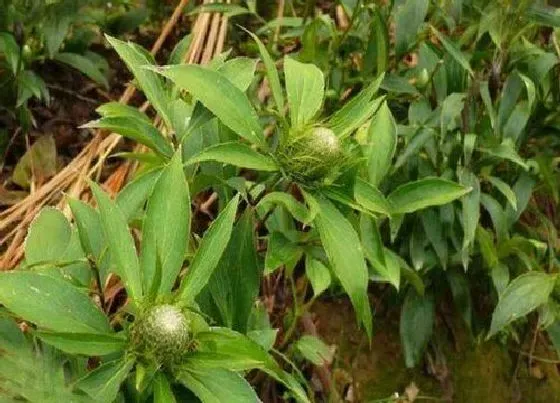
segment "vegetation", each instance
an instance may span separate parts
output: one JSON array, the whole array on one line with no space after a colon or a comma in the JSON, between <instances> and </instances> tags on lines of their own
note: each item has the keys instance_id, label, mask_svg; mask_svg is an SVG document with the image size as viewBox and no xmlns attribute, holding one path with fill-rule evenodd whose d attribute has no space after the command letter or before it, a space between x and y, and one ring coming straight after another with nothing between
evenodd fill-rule
<instances>
[{"instance_id":1,"label":"vegetation","mask_svg":"<svg viewBox=\"0 0 560 403\"><path fill-rule=\"evenodd\" d=\"M0 23L0 69L21 118L32 96L48 101L47 86L32 70L38 60L53 59L69 64L103 86L108 86L103 58L90 52L91 39L76 47L78 27L65 42L69 27L95 24L124 63L152 109L143 110L112 101L97 107L98 118L80 127L114 132L144 147L118 154L138 165L135 176L113 199L94 181L88 182L96 208L80 199L68 198L71 215L47 206L34 218L25 241L25 258L14 271L0 273L0 389L8 398L39 401L256 401L278 395L287 401L336 401L349 396L321 378L322 388L313 387L310 368L328 369L333 352L309 326L309 316L324 300L350 300L363 350L391 325L377 314L381 305L388 317L398 311L403 367L434 367L444 339L465 336L467 348L489 352L499 363L512 345L518 353L515 378L522 358L531 365L537 348L554 364L560 354L559 206L560 105L560 12L540 1L457 1L397 0L393 2L348 0L332 5L319 1L281 3L279 18L271 19L278 9L258 2L212 3L188 11L192 17L211 10L231 17L232 49L213 58L207 65L183 64L192 36L181 39L162 66L141 45L112 36L142 24L139 11L123 3L105 15L101 5L76 3L73 16L55 14L56 31L49 31L48 8L67 7L66 2L8 2L6 21ZM210 222L201 216L200 199L214 201ZM413 402L417 396L409 388L404 397L367 396ZM468 373L467 363L452 363L453 367ZM458 390L459 402L475 399ZM88 21L81 9L99 17ZM541 398L528 392L523 401ZM481 363L475 352L468 362Z\"/></svg>"}]
</instances>

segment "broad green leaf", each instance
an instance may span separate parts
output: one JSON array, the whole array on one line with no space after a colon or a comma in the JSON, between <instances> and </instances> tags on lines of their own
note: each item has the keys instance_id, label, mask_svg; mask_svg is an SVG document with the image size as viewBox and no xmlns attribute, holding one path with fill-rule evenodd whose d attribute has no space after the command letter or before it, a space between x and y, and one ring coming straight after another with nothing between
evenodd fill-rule
<instances>
[{"instance_id":1,"label":"broad green leaf","mask_svg":"<svg viewBox=\"0 0 560 403\"><path fill-rule=\"evenodd\" d=\"M451 291L456 309L460 312L469 329L472 329L472 300L468 280L464 272L457 270L448 270L446 273L448 282L450 286Z\"/></svg>"},{"instance_id":2,"label":"broad green leaf","mask_svg":"<svg viewBox=\"0 0 560 403\"><path fill-rule=\"evenodd\" d=\"M344 137L349 135L362 125L378 110L379 106L384 99L383 97L372 99L377 92L384 77L384 73L382 73L364 89L330 117L328 125L338 137Z\"/></svg>"},{"instance_id":3,"label":"broad green leaf","mask_svg":"<svg viewBox=\"0 0 560 403\"><path fill-rule=\"evenodd\" d=\"M57 172L57 150L55 141L53 136L48 134L40 137L28 148L24 155L20 157L14 169L11 180L16 184L26 189L30 188L32 180L35 181L40 178L45 179L54 176Z\"/></svg>"},{"instance_id":4,"label":"broad green leaf","mask_svg":"<svg viewBox=\"0 0 560 403\"><path fill-rule=\"evenodd\" d=\"M444 231L443 224L437 212L433 209L426 209L419 213L421 219L423 228L429 241L434 249L444 270L445 270L447 266L448 252L447 241L444 235Z\"/></svg>"},{"instance_id":5,"label":"broad green leaf","mask_svg":"<svg viewBox=\"0 0 560 403\"><path fill-rule=\"evenodd\" d=\"M178 41L169 56L167 64L173 65L174 64L181 64L186 58L189 51L190 50L194 35L195 34L191 32L183 37L180 41Z\"/></svg>"},{"instance_id":6,"label":"broad green leaf","mask_svg":"<svg viewBox=\"0 0 560 403\"><path fill-rule=\"evenodd\" d=\"M259 291L262 269L262 264L258 261L257 250L257 241L255 231L255 215L253 209L247 208L234 227L224 252L208 283L205 293L210 295L212 302L217 314L216 320L221 324L238 331L245 332Z\"/></svg>"},{"instance_id":7,"label":"broad green leaf","mask_svg":"<svg viewBox=\"0 0 560 403\"><path fill-rule=\"evenodd\" d=\"M372 122L369 127L368 136L369 141L367 154L368 164L369 182L374 186L378 186L388 172L395 152L397 140L397 128L396 123L386 102L384 102L378 110L374 117Z\"/></svg>"},{"instance_id":8,"label":"broad green leaf","mask_svg":"<svg viewBox=\"0 0 560 403\"><path fill-rule=\"evenodd\" d=\"M330 286L331 282L331 276L330 271L322 262L307 255L306 254L305 265L305 272L312 286L314 295L317 296L324 292Z\"/></svg>"},{"instance_id":9,"label":"broad green leaf","mask_svg":"<svg viewBox=\"0 0 560 403\"><path fill-rule=\"evenodd\" d=\"M310 335L304 335L294 343L294 348L306 359L318 366L321 366L332 361L333 353L327 344L317 337Z\"/></svg>"},{"instance_id":10,"label":"broad green leaf","mask_svg":"<svg viewBox=\"0 0 560 403\"><path fill-rule=\"evenodd\" d=\"M183 170L181 159L181 153L177 152L162 172L158 179L148 200L147 208L142 230L142 245L140 262L143 275L144 290L145 294L149 291L154 280L156 264L161 264L161 280L158 293L163 294L170 292L182 267L183 262L190 234L191 218L191 207L189 190Z\"/></svg>"},{"instance_id":11,"label":"broad green leaf","mask_svg":"<svg viewBox=\"0 0 560 403\"><path fill-rule=\"evenodd\" d=\"M280 81L278 71L274 62L265 46L255 34L251 32L247 31L257 44L261 56L266 69L266 73L271 90L274 101L279 112L282 114L284 113L284 98Z\"/></svg>"},{"instance_id":12,"label":"broad green leaf","mask_svg":"<svg viewBox=\"0 0 560 403\"><path fill-rule=\"evenodd\" d=\"M441 106L440 129L440 136L445 137L447 133L448 129L451 129L455 127L455 121L459 118L464 107L464 103L467 96L467 94L463 93L453 93L446 97Z\"/></svg>"},{"instance_id":13,"label":"broad green leaf","mask_svg":"<svg viewBox=\"0 0 560 403\"><path fill-rule=\"evenodd\" d=\"M281 233L275 231L270 234L268 238L267 248L265 258L264 274L267 275L271 273L276 269L285 264L288 271L291 271L297 263L303 252L302 248L297 243L293 242L287 238Z\"/></svg>"},{"instance_id":14,"label":"broad green leaf","mask_svg":"<svg viewBox=\"0 0 560 403\"><path fill-rule=\"evenodd\" d=\"M106 117L89 122L80 128L99 128L109 130L116 133L133 140L148 147L163 156L169 158L173 153L173 149L171 145L153 125L142 120L131 116L120 116L116 117Z\"/></svg>"},{"instance_id":15,"label":"broad green leaf","mask_svg":"<svg viewBox=\"0 0 560 403\"><path fill-rule=\"evenodd\" d=\"M515 72L510 73L504 84L501 95L497 118L497 127L498 133L501 132L508 121L522 92L524 84L516 70Z\"/></svg>"},{"instance_id":16,"label":"broad green leaf","mask_svg":"<svg viewBox=\"0 0 560 403\"><path fill-rule=\"evenodd\" d=\"M434 138L436 133L432 128L422 127L410 140L406 146L403 151L400 152L397 158L393 169L396 170L405 164L410 157L418 155L421 149L426 146L429 141Z\"/></svg>"},{"instance_id":17,"label":"broad green leaf","mask_svg":"<svg viewBox=\"0 0 560 403\"><path fill-rule=\"evenodd\" d=\"M479 148L480 152L499 158L508 160L522 167L523 169L528 170L529 168L525 162L519 155L515 149L513 142L509 139L505 139L502 143L496 146L488 148Z\"/></svg>"},{"instance_id":18,"label":"broad green leaf","mask_svg":"<svg viewBox=\"0 0 560 403\"><path fill-rule=\"evenodd\" d=\"M508 227L512 226L519 218L523 212L526 208L533 193L533 189L535 185L535 180L531 174L527 173L523 173L514 185L513 190L516 196L517 202L517 210L514 210L509 204L506 208L506 215L507 223Z\"/></svg>"},{"instance_id":19,"label":"broad green leaf","mask_svg":"<svg viewBox=\"0 0 560 403\"><path fill-rule=\"evenodd\" d=\"M12 73L16 74L18 67L20 55L20 49L14 37L11 33L7 32L0 32L0 53L2 53L11 69Z\"/></svg>"},{"instance_id":20,"label":"broad green leaf","mask_svg":"<svg viewBox=\"0 0 560 403\"><path fill-rule=\"evenodd\" d=\"M238 88L242 91L246 92L254 78L257 60L244 57L239 57L227 61L216 70L227 78Z\"/></svg>"},{"instance_id":21,"label":"broad green leaf","mask_svg":"<svg viewBox=\"0 0 560 403\"><path fill-rule=\"evenodd\" d=\"M207 230L185 277L182 281L179 293L179 299L188 302L193 302L198 294L206 285L218 263L230 239L239 201L239 194L229 202L229 203Z\"/></svg>"},{"instance_id":22,"label":"broad green leaf","mask_svg":"<svg viewBox=\"0 0 560 403\"><path fill-rule=\"evenodd\" d=\"M233 356L229 354L222 354L218 352L205 352L197 351L187 355L182 363L185 367L193 366L206 369L224 369L237 372L261 368L264 364L260 361L241 355L237 356Z\"/></svg>"},{"instance_id":23,"label":"broad green leaf","mask_svg":"<svg viewBox=\"0 0 560 403\"><path fill-rule=\"evenodd\" d=\"M485 178L489 182L500 192L504 195L514 210L517 210L517 198L515 194L509 185L499 178L494 176L490 176Z\"/></svg>"},{"instance_id":24,"label":"broad green leaf","mask_svg":"<svg viewBox=\"0 0 560 403\"><path fill-rule=\"evenodd\" d=\"M396 50L397 57L405 53L416 43L418 31L423 24L427 14L429 5L429 0L403 0L395 8L394 14L396 35L395 52Z\"/></svg>"},{"instance_id":25,"label":"broad green leaf","mask_svg":"<svg viewBox=\"0 0 560 403\"><path fill-rule=\"evenodd\" d=\"M251 386L241 375L224 369L216 368L211 369L191 365L183 366L176 374L177 380L190 390L204 403L221 403L229 401L234 402L258 403L260 400Z\"/></svg>"},{"instance_id":26,"label":"broad green leaf","mask_svg":"<svg viewBox=\"0 0 560 403\"><path fill-rule=\"evenodd\" d=\"M362 243L364 249L364 253L366 257L374 267L384 267L386 262L385 259L384 248L377 222L369 214L361 213L360 216L360 231Z\"/></svg>"},{"instance_id":27,"label":"broad green leaf","mask_svg":"<svg viewBox=\"0 0 560 403\"><path fill-rule=\"evenodd\" d=\"M106 35L106 39L116 51L137 80L140 87L152 105L167 124L171 127L171 121L168 106L170 102L170 97L162 79L154 72L145 67L153 64L153 58L142 48L130 42L124 42L110 36Z\"/></svg>"},{"instance_id":28,"label":"broad green leaf","mask_svg":"<svg viewBox=\"0 0 560 403\"><path fill-rule=\"evenodd\" d=\"M320 109L323 101L324 93L324 77L322 71L314 65L301 63L285 56L284 61L284 70L288 102L290 111L291 124L293 129L301 128L308 124L316 116Z\"/></svg>"},{"instance_id":29,"label":"broad green leaf","mask_svg":"<svg viewBox=\"0 0 560 403\"><path fill-rule=\"evenodd\" d=\"M301 386L291 375L282 370L276 361L258 344L243 334L236 332L226 328L212 328L211 331L197 334L200 348L199 351L207 351L216 352L225 355L229 355L234 359L242 358L249 359L260 363L259 368L264 372L280 382L294 393L298 402L310 402Z\"/></svg>"},{"instance_id":30,"label":"broad green leaf","mask_svg":"<svg viewBox=\"0 0 560 403\"><path fill-rule=\"evenodd\" d=\"M94 81L102 85L107 89L109 88L109 84L107 79L103 72L99 70L98 66L91 60L89 58L79 54L63 52L64 53L57 53L54 58L56 60L66 64L78 70Z\"/></svg>"},{"instance_id":31,"label":"broad green leaf","mask_svg":"<svg viewBox=\"0 0 560 403\"><path fill-rule=\"evenodd\" d=\"M175 397L171 388L171 385L165 374L161 371L158 371L155 376L153 384L154 396L154 403L176 403Z\"/></svg>"},{"instance_id":32,"label":"broad green leaf","mask_svg":"<svg viewBox=\"0 0 560 403\"><path fill-rule=\"evenodd\" d=\"M249 146L238 142L230 142L213 145L203 150L189 159L185 164L193 164L206 161L215 161L240 167L265 171L278 171L279 167L271 157L261 154Z\"/></svg>"},{"instance_id":33,"label":"broad green leaf","mask_svg":"<svg viewBox=\"0 0 560 403\"><path fill-rule=\"evenodd\" d=\"M125 286L130 297L136 300L140 299L142 295L142 275L140 269L136 250L133 238L128 228L126 218L120 209L97 184L90 182L90 186L93 194L98 204L99 212L105 237L111 257L111 261L114 266L115 273L119 275Z\"/></svg>"},{"instance_id":34,"label":"broad green leaf","mask_svg":"<svg viewBox=\"0 0 560 403\"><path fill-rule=\"evenodd\" d=\"M87 294L72 285L67 281L41 273L24 271L15 271L0 273L0 303L17 315L26 320L53 331L58 332L111 333L111 329L107 318L90 299Z\"/></svg>"},{"instance_id":35,"label":"broad green leaf","mask_svg":"<svg viewBox=\"0 0 560 403\"><path fill-rule=\"evenodd\" d=\"M537 24L556 28L560 28L560 15L557 7L551 7L556 4L550 1L551 6L540 4L536 2L530 5L526 11L528 18Z\"/></svg>"},{"instance_id":36,"label":"broad green leaf","mask_svg":"<svg viewBox=\"0 0 560 403\"><path fill-rule=\"evenodd\" d=\"M214 3L206 3L208 4L203 4L197 7L189 13L193 15L201 13L223 13L225 16L230 17L246 14L252 14L253 12L246 8L236 4Z\"/></svg>"},{"instance_id":37,"label":"broad green leaf","mask_svg":"<svg viewBox=\"0 0 560 403\"><path fill-rule=\"evenodd\" d=\"M265 142L262 129L255 110L251 105L247 96L221 73L196 65L177 65L158 68L156 71L173 81L179 87L185 89L189 92L224 123L228 127L240 136L257 145L264 146Z\"/></svg>"},{"instance_id":38,"label":"broad green leaf","mask_svg":"<svg viewBox=\"0 0 560 403\"><path fill-rule=\"evenodd\" d=\"M48 106L50 99L50 95L46 83L36 74L31 70L22 70L17 77L17 91L16 108L26 104L28 100L34 97L40 100L44 100Z\"/></svg>"},{"instance_id":39,"label":"broad green leaf","mask_svg":"<svg viewBox=\"0 0 560 403\"><path fill-rule=\"evenodd\" d=\"M557 280L557 275L543 273L541 272L529 272L514 279L507 287L500 298L492 316L492 321L489 333L487 337L488 339L500 331L506 326L515 320L523 317L547 302Z\"/></svg>"},{"instance_id":40,"label":"broad green leaf","mask_svg":"<svg viewBox=\"0 0 560 403\"><path fill-rule=\"evenodd\" d=\"M354 190L354 197L359 204L368 210L375 213L380 213L389 216L391 213L391 207L381 192L375 187L369 183L359 178L355 181Z\"/></svg>"},{"instance_id":41,"label":"broad green leaf","mask_svg":"<svg viewBox=\"0 0 560 403\"><path fill-rule=\"evenodd\" d=\"M61 261L69 245L72 235L72 230L68 221L62 212L52 207L46 207L37 215L30 225L28 234L24 242L26 263L29 265L37 264L43 262L54 262Z\"/></svg>"},{"instance_id":42,"label":"broad green leaf","mask_svg":"<svg viewBox=\"0 0 560 403\"><path fill-rule=\"evenodd\" d=\"M432 335L435 318L435 302L432 293L421 296L411 287L407 293L402 308L400 323L400 334L405 356L405 363L408 368L413 368L420 360L423 354L425 348Z\"/></svg>"},{"instance_id":43,"label":"broad green leaf","mask_svg":"<svg viewBox=\"0 0 560 403\"><path fill-rule=\"evenodd\" d=\"M115 200L116 204L120 209L128 222L133 218L135 213L143 207L148 197L152 192L155 184L162 172L162 169L157 168L142 174L131 181L118 193Z\"/></svg>"},{"instance_id":44,"label":"broad green leaf","mask_svg":"<svg viewBox=\"0 0 560 403\"><path fill-rule=\"evenodd\" d=\"M314 223L319 233L321 241L335 274L341 282L342 286L351 299L359 321L363 324L369 337L372 335L372 319L367 292L368 272L359 238L352 226L330 201L322 197L318 199L320 210L315 219Z\"/></svg>"},{"instance_id":45,"label":"broad green leaf","mask_svg":"<svg viewBox=\"0 0 560 403\"><path fill-rule=\"evenodd\" d=\"M90 356L103 356L120 352L124 350L127 342L126 337L113 334L70 333L50 332L38 332L33 333L46 343L55 347L60 350L70 354L78 354Z\"/></svg>"},{"instance_id":46,"label":"broad green leaf","mask_svg":"<svg viewBox=\"0 0 560 403\"><path fill-rule=\"evenodd\" d=\"M381 276L382 280L387 282L394 286L397 291L400 289L401 268L403 265L401 259L399 259L398 255L388 248L384 248L385 265L374 265L374 267Z\"/></svg>"},{"instance_id":47,"label":"broad green leaf","mask_svg":"<svg viewBox=\"0 0 560 403\"><path fill-rule=\"evenodd\" d=\"M134 359L130 359L124 360L116 360L105 363L77 381L75 387L83 391L95 400L101 402L113 402L116 398L122 384L128 376L134 365Z\"/></svg>"},{"instance_id":48,"label":"broad green leaf","mask_svg":"<svg viewBox=\"0 0 560 403\"><path fill-rule=\"evenodd\" d=\"M263 197L257 206L257 209L262 216L277 205L281 205L287 209L294 218L304 224L308 224L313 221L317 211L313 208L308 209L304 204L298 201L290 194L283 192L272 192Z\"/></svg>"},{"instance_id":49,"label":"broad green leaf","mask_svg":"<svg viewBox=\"0 0 560 403\"><path fill-rule=\"evenodd\" d=\"M429 177L401 185L396 189L387 197L387 201L392 205L392 214L401 214L410 213L427 207L446 204L468 193L472 189L466 188L459 184L445 179L433 177Z\"/></svg>"},{"instance_id":50,"label":"broad green leaf","mask_svg":"<svg viewBox=\"0 0 560 403\"><path fill-rule=\"evenodd\" d=\"M371 32L369 38L368 43L364 57L364 73L371 74L375 65L376 69L376 73L379 74L386 72L389 58L389 50L390 44L387 26L386 22L379 9L375 8L374 12Z\"/></svg>"},{"instance_id":51,"label":"broad green leaf","mask_svg":"<svg viewBox=\"0 0 560 403\"><path fill-rule=\"evenodd\" d=\"M474 76L474 73L467 58L456 45L452 42L445 36L436 29L435 27L431 26L432 31L437 37L442 44L445 50L472 76L470 77Z\"/></svg>"}]
</instances>

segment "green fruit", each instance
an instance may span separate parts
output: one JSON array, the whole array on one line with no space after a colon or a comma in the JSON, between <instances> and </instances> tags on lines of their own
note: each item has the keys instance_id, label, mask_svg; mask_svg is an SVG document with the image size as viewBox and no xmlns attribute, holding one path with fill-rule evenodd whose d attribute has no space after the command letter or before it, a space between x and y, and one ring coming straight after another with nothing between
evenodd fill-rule
<instances>
[{"instance_id":1,"label":"green fruit","mask_svg":"<svg viewBox=\"0 0 560 403\"><path fill-rule=\"evenodd\" d=\"M332 175L343 163L345 159L345 154L340 140L330 128L318 126L315 126L298 133L290 133L287 140L280 148L280 152L279 159L286 172L297 181L305 185L310 185L319 182Z\"/></svg>"},{"instance_id":2,"label":"green fruit","mask_svg":"<svg viewBox=\"0 0 560 403\"><path fill-rule=\"evenodd\" d=\"M184 314L178 307L166 304L153 307L144 312L134 324L131 333L133 346L138 353L146 358L154 360L159 364L169 364L178 360L188 351L191 343L190 322Z\"/></svg>"}]
</instances>

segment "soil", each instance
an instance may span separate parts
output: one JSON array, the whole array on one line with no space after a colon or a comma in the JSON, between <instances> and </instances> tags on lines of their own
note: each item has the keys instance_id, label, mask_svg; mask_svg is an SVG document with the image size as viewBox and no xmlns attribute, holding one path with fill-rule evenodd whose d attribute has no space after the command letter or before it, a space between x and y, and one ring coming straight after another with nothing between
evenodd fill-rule
<instances>
[{"instance_id":1,"label":"soil","mask_svg":"<svg viewBox=\"0 0 560 403\"><path fill-rule=\"evenodd\" d=\"M428 348L428 353L423 363L413 370L405 368L400 342L398 319L398 312L375 316L374 336L370 346L357 325L352 307L348 299L338 298L334 300L317 301L312 308L319 336L328 344L336 346L336 353L331 370L338 393L347 398L351 395L355 401L366 402L382 401L399 396L410 401L413 396L420 400L449 401L459 403L508 403L512 402L541 403L560 402L560 369L558 364L542 362L541 357L553 361L558 358L547 349L545 343L537 343L531 365L528 359L496 341L475 340L458 324L454 330L454 340L439 335L447 332L437 328L435 340ZM524 351L529 351L529 346L524 346Z\"/></svg>"}]
</instances>

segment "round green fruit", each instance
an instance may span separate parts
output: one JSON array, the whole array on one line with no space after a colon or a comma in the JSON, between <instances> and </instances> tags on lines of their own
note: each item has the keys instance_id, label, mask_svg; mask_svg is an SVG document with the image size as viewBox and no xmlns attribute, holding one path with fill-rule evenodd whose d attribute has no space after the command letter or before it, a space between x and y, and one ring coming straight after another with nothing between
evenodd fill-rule
<instances>
[{"instance_id":1,"label":"round green fruit","mask_svg":"<svg viewBox=\"0 0 560 403\"><path fill-rule=\"evenodd\" d=\"M138 353L147 358L151 358L160 364L168 364L178 360L188 351L191 342L190 321L178 307L166 304L153 307L144 312L135 323L131 332L133 345Z\"/></svg>"}]
</instances>

